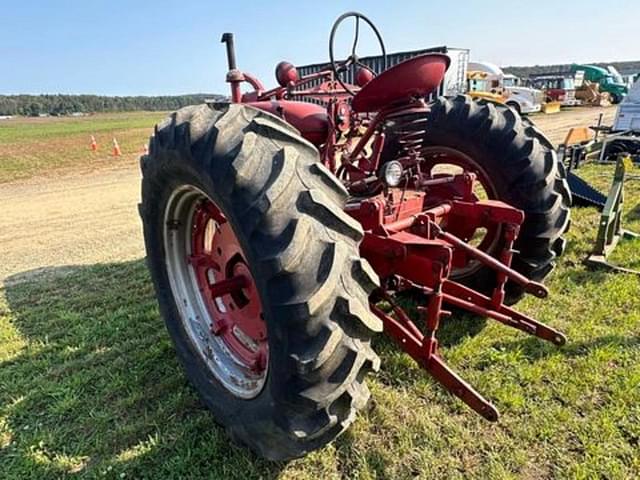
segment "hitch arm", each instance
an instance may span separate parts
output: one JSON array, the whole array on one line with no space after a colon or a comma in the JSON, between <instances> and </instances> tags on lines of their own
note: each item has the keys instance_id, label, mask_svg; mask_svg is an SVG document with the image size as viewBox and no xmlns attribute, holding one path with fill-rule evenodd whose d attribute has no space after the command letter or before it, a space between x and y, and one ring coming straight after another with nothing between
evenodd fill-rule
<instances>
[{"instance_id":1,"label":"hitch arm","mask_svg":"<svg viewBox=\"0 0 640 480\"><path fill-rule=\"evenodd\" d=\"M442 238L455 247L465 251L470 256L475 258L500 273L505 275L510 280L524 288L526 292L531 294L539 298L546 298L549 292L545 286L537 282L532 281L523 275L498 260L449 233L444 231L436 224L432 221L432 228L436 229L437 235Z\"/></svg>"},{"instance_id":2,"label":"hitch arm","mask_svg":"<svg viewBox=\"0 0 640 480\"><path fill-rule=\"evenodd\" d=\"M361 204L355 218L363 218L362 225L373 225L366 232L360 248L363 256L368 259L380 277L390 280L370 297L371 311L382 320L385 333L393 338L404 352L409 355L439 383L484 418L490 421L497 421L499 414L495 406L448 366L438 350L437 332L442 318L450 313L443 309L446 305L455 306L484 317L489 317L506 325L560 346L566 344L566 337L559 331L504 304L506 282L510 280L535 296L545 298L549 292L542 284L530 280L512 268L513 247L525 214L499 201L470 202L454 201L434 206L416 214L411 210L402 217L386 223L379 203L370 201L366 210ZM478 227L490 224L502 225L502 245L494 257L467 243L457 236L442 229L438 222L449 215ZM487 295L450 280L454 257L459 253L458 261L470 257L496 272L496 282L491 293ZM427 303L418 307L420 327L394 301L387 289L398 292L411 288L421 291ZM374 303L384 299L391 307L391 311L381 309Z\"/></svg>"},{"instance_id":3,"label":"hitch arm","mask_svg":"<svg viewBox=\"0 0 640 480\"><path fill-rule=\"evenodd\" d=\"M560 332L539 321L521 313L503 304L496 308L492 303L491 299L480 293L456 282L447 279L443 283L443 294L445 302L449 304L466 310L481 316L486 316L498 321L506 325L517 329L529 334L550 342L558 346L563 346L566 342L566 336Z\"/></svg>"},{"instance_id":4,"label":"hitch arm","mask_svg":"<svg viewBox=\"0 0 640 480\"><path fill-rule=\"evenodd\" d=\"M409 355L433 377L438 383L465 403L473 410L489 421L496 422L499 417L499 413L495 406L491 403L466 382L450 368L446 364L439 355L428 348L424 337L413 324L411 331L396 319L387 314L375 305L371 303L371 309L384 323L385 331L393 337Z\"/></svg>"}]
</instances>

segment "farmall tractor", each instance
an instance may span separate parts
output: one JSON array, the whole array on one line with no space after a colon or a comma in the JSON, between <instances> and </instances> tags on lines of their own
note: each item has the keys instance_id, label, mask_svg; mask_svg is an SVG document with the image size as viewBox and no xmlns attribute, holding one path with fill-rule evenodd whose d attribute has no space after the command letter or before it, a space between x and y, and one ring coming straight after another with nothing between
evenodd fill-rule
<instances>
[{"instance_id":1,"label":"farmall tractor","mask_svg":"<svg viewBox=\"0 0 640 480\"><path fill-rule=\"evenodd\" d=\"M425 101L442 81L451 60L444 54L421 55L386 69L386 50L379 32L365 16L352 12L339 17L331 30L328 68L301 78L292 63L280 62L275 73L278 86L267 90L258 79L237 69L232 34L225 34L231 103L193 106L179 110L157 126L141 164L143 173L141 213L149 265L162 314L188 377L230 436L266 458L280 460L297 457L325 445L346 429L370 398L365 376L381 366L371 344L373 335L384 332L445 388L490 422L498 420L498 410L448 366L438 351L437 329L451 311L466 310L562 346L566 338L559 332L509 307L526 292L542 299L549 293L541 283L564 248L562 236L569 223L570 192L553 148L543 134L508 107L463 96ZM356 54L360 24L372 27L382 50L383 68L377 73L364 66ZM334 36L345 19L354 19L356 31L351 54L344 62L334 59ZM401 295L411 295L420 305L414 319L398 304ZM344 74L350 71L355 80L348 84Z\"/></svg>"}]
</instances>

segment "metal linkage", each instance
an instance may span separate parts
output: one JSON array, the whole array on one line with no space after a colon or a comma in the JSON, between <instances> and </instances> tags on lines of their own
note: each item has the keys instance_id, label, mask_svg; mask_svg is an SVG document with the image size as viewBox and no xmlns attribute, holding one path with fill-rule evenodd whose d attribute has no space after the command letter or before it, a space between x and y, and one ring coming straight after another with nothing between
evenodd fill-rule
<instances>
[{"instance_id":1,"label":"metal linkage","mask_svg":"<svg viewBox=\"0 0 640 480\"><path fill-rule=\"evenodd\" d=\"M486 399L449 367L437 352L437 340L432 336L425 337L410 320L406 325L386 313L375 305L371 305L372 310L384 323L385 331L392 336L409 355L446 389L455 395L484 418L490 421L498 421L499 413L495 406ZM430 302L438 302L437 297L431 296Z\"/></svg>"},{"instance_id":2,"label":"metal linkage","mask_svg":"<svg viewBox=\"0 0 640 480\"><path fill-rule=\"evenodd\" d=\"M495 305L492 299L458 283L448 280L444 284L444 298L447 303L457 307L462 308L478 315L489 317L506 325L517 329L529 334L550 342L558 346L563 346L566 342L566 338L564 334L538 321L503 304Z\"/></svg>"},{"instance_id":3,"label":"metal linkage","mask_svg":"<svg viewBox=\"0 0 640 480\"><path fill-rule=\"evenodd\" d=\"M524 216L522 212L501 202L488 200L471 202L454 200L427 208L417 214L411 205L399 205L393 216L394 220L385 222L385 203L377 197L360 203L358 209L346 210L364 225L375 225L375 218L380 227L367 230L361 246L362 253L381 277L394 280L385 284L394 291L412 287L425 295L426 307L419 308L421 329L397 304L385 288L381 288L372 299L384 299L392 308L388 314L373 302L370 309L383 321L385 331L395 339L403 349L439 383L487 420L496 421L499 416L497 408L466 382L449 367L438 352L437 332L442 318L450 314L442 306L451 305L494 320L560 346L566 342L566 337L560 332L504 304L506 282L510 281L523 287L526 292L544 299L549 293L544 286L527 278L510 267L514 243ZM453 220L457 215L476 227L498 225L501 232L502 248L494 257L467 243L452 233L444 230L441 225ZM455 257L462 255L496 271L497 282L490 297L449 279ZM420 199L414 195L409 198Z\"/></svg>"},{"instance_id":4,"label":"metal linkage","mask_svg":"<svg viewBox=\"0 0 640 480\"><path fill-rule=\"evenodd\" d=\"M403 117L398 117L393 120L393 126L389 131L397 140L399 149L397 156L398 161L405 161L414 159L421 155L421 151L423 146L426 130L427 116L417 116L407 115Z\"/></svg>"},{"instance_id":5,"label":"metal linkage","mask_svg":"<svg viewBox=\"0 0 640 480\"><path fill-rule=\"evenodd\" d=\"M629 269L615 265L609 262L607 258L615 248L621 239L631 239L640 238L639 234L626 230L622 228L622 219L624 199L624 183L625 175L628 165L633 165L630 156L620 155L618 158L613 180L601 217L594 250L585 262L589 265L627 273L632 273L640 275L640 271Z\"/></svg>"}]
</instances>

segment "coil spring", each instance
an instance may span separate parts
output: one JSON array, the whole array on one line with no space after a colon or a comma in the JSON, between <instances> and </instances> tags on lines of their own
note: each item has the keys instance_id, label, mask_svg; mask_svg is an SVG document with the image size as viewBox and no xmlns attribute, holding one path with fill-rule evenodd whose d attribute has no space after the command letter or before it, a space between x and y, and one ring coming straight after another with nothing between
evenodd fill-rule
<instances>
[{"instance_id":1,"label":"coil spring","mask_svg":"<svg viewBox=\"0 0 640 480\"><path fill-rule=\"evenodd\" d=\"M401 161L420 160L426 131L426 126L427 118L423 115L408 115L406 116L394 118L391 125L389 125L388 132L395 141L399 147L395 159Z\"/></svg>"}]
</instances>

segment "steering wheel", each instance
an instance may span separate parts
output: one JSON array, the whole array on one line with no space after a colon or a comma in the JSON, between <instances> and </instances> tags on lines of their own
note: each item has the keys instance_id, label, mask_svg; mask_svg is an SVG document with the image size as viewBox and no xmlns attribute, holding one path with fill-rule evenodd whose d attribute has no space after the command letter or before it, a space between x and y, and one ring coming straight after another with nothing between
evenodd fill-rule
<instances>
[{"instance_id":1,"label":"steering wheel","mask_svg":"<svg viewBox=\"0 0 640 480\"><path fill-rule=\"evenodd\" d=\"M353 96L357 93L353 91L341 80L341 74L345 71L352 65L358 65L371 71L372 69L360 62L359 58L356 53L356 50L359 37L359 26L361 18L367 24L375 34L378 40L382 53L382 71L386 70L387 64L386 49L381 35L376 27L367 17L360 13L356 12L348 12L338 17L331 30L329 44L329 52L331 67L336 79L346 92ZM349 17L355 17L355 30L351 53L345 61L341 62L336 62L334 56L334 41L336 32L340 24ZM383 72L373 72L378 74Z\"/></svg>"}]
</instances>

